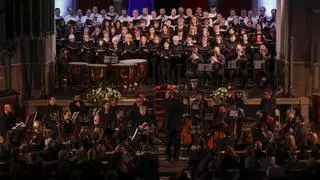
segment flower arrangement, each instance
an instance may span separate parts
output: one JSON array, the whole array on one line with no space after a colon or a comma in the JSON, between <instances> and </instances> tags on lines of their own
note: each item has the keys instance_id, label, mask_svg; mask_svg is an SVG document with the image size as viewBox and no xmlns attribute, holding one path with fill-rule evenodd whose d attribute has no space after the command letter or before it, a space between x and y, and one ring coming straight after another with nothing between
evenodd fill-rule
<instances>
[{"instance_id":1,"label":"flower arrangement","mask_svg":"<svg viewBox=\"0 0 320 180\"><path fill-rule=\"evenodd\" d=\"M123 97L122 96L120 92L118 90L110 88L106 88L105 99L108 100L114 99L119 100Z\"/></svg>"},{"instance_id":2,"label":"flower arrangement","mask_svg":"<svg viewBox=\"0 0 320 180\"><path fill-rule=\"evenodd\" d=\"M231 88L221 87L219 88L213 92L212 96L213 96L217 104L226 104L231 96L231 92L230 89Z\"/></svg>"},{"instance_id":3,"label":"flower arrangement","mask_svg":"<svg viewBox=\"0 0 320 180\"><path fill-rule=\"evenodd\" d=\"M242 99L244 101L248 99L248 92L244 90L238 90L237 93L238 98Z\"/></svg>"},{"instance_id":4,"label":"flower arrangement","mask_svg":"<svg viewBox=\"0 0 320 180\"><path fill-rule=\"evenodd\" d=\"M85 98L88 103L95 105L101 105L104 99L105 100L115 99L117 100L121 99L121 94L118 90L110 88L106 88L98 87L100 88L92 89L88 90L85 95Z\"/></svg>"}]
</instances>

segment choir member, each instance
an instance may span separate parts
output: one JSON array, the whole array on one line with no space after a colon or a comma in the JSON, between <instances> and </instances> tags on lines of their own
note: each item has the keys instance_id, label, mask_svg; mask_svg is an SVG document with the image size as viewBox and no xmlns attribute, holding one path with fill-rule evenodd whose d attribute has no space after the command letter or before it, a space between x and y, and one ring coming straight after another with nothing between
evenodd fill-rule
<instances>
[{"instance_id":1,"label":"choir member","mask_svg":"<svg viewBox=\"0 0 320 180\"><path fill-rule=\"evenodd\" d=\"M168 18L169 21L170 19L172 26L175 26L173 27L177 26L177 24L179 16L177 14L177 10L174 8L172 8L171 11L171 13L169 17Z\"/></svg>"},{"instance_id":2,"label":"choir member","mask_svg":"<svg viewBox=\"0 0 320 180\"><path fill-rule=\"evenodd\" d=\"M180 84L180 80L182 67L182 63L184 63L184 61L182 59L184 52L183 45L179 43L179 37L177 36L173 36L172 41L173 43L171 47L170 52L171 58L170 56L171 66L171 73L173 81L177 83L178 84Z\"/></svg>"},{"instance_id":3,"label":"choir member","mask_svg":"<svg viewBox=\"0 0 320 180\"><path fill-rule=\"evenodd\" d=\"M150 25L151 15L148 14L149 12L147 7L146 7L142 9L142 13L139 17L144 20L145 24L146 22L146 27L148 27Z\"/></svg>"},{"instance_id":4,"label":"choir member","mask_svg":"<svg viewBox=\"0 0 320 180\"><path fill-rule=\"evenodd\" d=\"M259 52L254 55L254 61L260 61L262 62L262 66L261 69L256 69L258 75L256 80L257 80L258 85L263 82L262 86L263 85L264 85L265 80L267 84L265 85L272 85L272 81L271 81L273 69L274 64L273 63L271 59L271 57L266 46L265 45L261 45L259 48Z\"/></svg>"},{"instance_id":5,"label":"choir member","mask_svg":"<svg viewBox=\"0 0 320 180\"><path fill-rule=\"evenodd\" d=\"M220 48L216 46L213 51L213 55L214 54L211 58L211 63L213 66L213 76L216 77L216 87L220 87L222 84L224 76L225 60L225 58L223 54L221 54L220 49Z\"/></svg>"},{"instance_id":6,"label":"choir member","mask_svg":"<svg viewBox=\"0 0 320 180\"><path fill-rule=\"evenodd\" d=\"M69 58L71 62L75 62L79 61L79 52L80 48L78 42L76 42L74 33L69 35L69 40L66 46L69 52Z\"/></svg>"},{"instance_id":7,"label":"choir member","mask_svg":"<svg viewBox=\"0 0 320 180\"><path fill-rule=\"evenodd\" d=\"M203 63L203 59L201 54L198 52L198 48L195 46L194 46L191 54L188 56L186 61L187 71L185 75L187 79L187 86L188 84L189 88L193 88L191 86L191 78L199 77L198 68L198 64Z\"/></svg>"},{"instance_id":8,"label":"choir member","mask_svg":"<svg viewBox=\"0 0 320 180\"><path fill-rule=\"evenodd\" d=\"M166 10L163 8L162 7L159 11L159 15L158 18L162 20L161 21L163 24L166 20L167 22L168 16L166 14Z\"/></svg>"},{"instance_id":9,"label":"choir member","mask_svg":"<svg viewBox=\"0 0 320 180\"><path fill-rule=\"evenodd\" d=\"M110 47L109 48L109 54L110 52L109 56L120 57L122 50L122 49L119 43L120 43L120 37L118 36L116 36L112 38L112 43Z\"/></svg>"},{"instance_id":10,"label":"choir member","mask_svg":"<svg viewBox=\"0 0 320 180\"><path fill-rule=\"evenodd\" d=\"M237 74L240 78L240 89L244 89L247 84L248 78L248 61L243 48L240 44L238 44L236 50L236 59L235 59L237 66Z\"/></svg>"},{"instance_id":11,"label":"choir member","mask_svg":"<svg viewBox=\"0 0 320 180\"><path fill-rule=\"evenodd\" d=\"M171 58L170 60L171 54L170 46L169 42L164 42L163 44L163 48L160 55L161 59L161 69L162 79L165 83L170 84L172 80L170 75L171 65Z\"/></svg>"},{"instance_id":12,"label":"choir member","mask_svg":"<svg viewBox=\"0 0 320 180\"><path fill-rule=\"evenodd\" d=\"M83 40L84 38L84 40L81 47L82 58L84 62L91 63L93 58L94 45L89 35L84 35Z\"/></svg>"},{"instance_id":13,"label":"choir member","mask_svg":"<svg viewBox=\"0 0 320 180\"><path fill-rule=\"evenodd\" d=\"M114 21L117 20L118 16L119 16L118 13L115 12L115 9L113 5L110 5L109 8L109 10L107 14L105 15L109 17Z\"/></svg>"},{"instance_id":14,"label":"choir member","mask_svg":"<svg viewBox=\"0 0 320 180\"><path fill-rule=\"evenodd\" d=\"M201 44L198 47L199 51L199 55L200 53L202 57L204 62L208 63L208 62L211 57L211 51L212 49L209 43L208 42L208 37L204 36L203 36L201 40Z\"/></svg>"},{"instance_id":15,"label":"choir member","mask_svg":"<svg viewBox=\"0 0 320 180\"><path fill-rule=\"evenodd\" d=\"M132 35L130 34L126 34L125 37L125 42L123 47L123 51L122 53L123 59L131 59L136 56L137 48L136 44L133 41Z\"/></svg>"},{"instance_id":16,"label":"choir member","mask_svg":"<svg viewBox=\"0 0 320 180\"><path fill-rule=\"evenodd\" d=\"M98 41L98 45L96 49L96 53L95 54L97 58L94 62L95 63L99 64L103 64L104 62L104 60L108 53L108 49L106 45L105 46L104 41L105 40L101 39L99 40Z\"/></svg>"},{"instance_id":17,"label":"choir member","mask_svg":"<svg viewBox=\"0 0 320 180\"><path fill-rule=\"evenodd\" d=\"M159 83L163 83L164 79L162 78L161 71L161 66L160 53L162 49L160 42L160 38L159 36L155 36L153 41L148 46L149 57L152 67L151 72L152 70L152 77L154 81Z\"/></svg>"}]
</instances>

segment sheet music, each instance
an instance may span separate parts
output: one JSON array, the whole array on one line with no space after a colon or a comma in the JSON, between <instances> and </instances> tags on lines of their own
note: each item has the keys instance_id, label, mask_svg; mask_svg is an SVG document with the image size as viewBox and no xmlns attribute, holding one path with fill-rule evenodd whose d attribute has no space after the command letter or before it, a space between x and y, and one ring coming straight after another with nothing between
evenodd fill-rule
<instances>
[{"instance_id":1,"label":"sheet music","mask_svg":"<svg viewBox=\"0 0 320 180\"><path fill-rule=\"evenodd\" d=\"M260 60L261 61L254 61L254 69L262 69L262 65L264 64L264 61Z\"/></svg>"},{"instance_id":2,"label":"sheet music","mask_svg":"<svg viewBox=\"0 0 320 180\"><path fill-rule=\"evenodd\" d=\"M229 61L228 64L228 69L236 69L237 67L236 61Z\"/></svg>"}]
</instances>

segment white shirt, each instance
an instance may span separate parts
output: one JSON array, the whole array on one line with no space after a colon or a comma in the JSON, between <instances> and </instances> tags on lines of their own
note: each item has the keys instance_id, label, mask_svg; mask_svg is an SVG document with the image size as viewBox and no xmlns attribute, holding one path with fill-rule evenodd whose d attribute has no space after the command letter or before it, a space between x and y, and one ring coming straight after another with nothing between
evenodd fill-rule
<instances>
[{"instance_id":1,"label":"white shirt","mask_svg":"<svg viewBox=\"0 0 320 180\"><path fill-rule=\"evenodd\" d=\"M103 23L104 19L108 18L106 17L110 18L108 16L104 15L99 15L97 18L97 22L99 25Z\"/></svg>"},{"instance_id":2,"label":"white shirt","mask_svg":"<svg viewBox=\"0 0 320 180\"><path fill-rule=\"evenodd\" d=\"M246 18L244 21L244 22L247 26L248 21L251 20L253 23L253 27L255 27L257 23L257 19L254 17L253 17L250 19L247 17Z\"/></svg>"},{"instance_id":3,"label":"white shirt","mask_svg":"<svg viewBox=\"0 0 320 180\"><path fill-rule=\"evenodd\" d=\"M121 23L126 22L132 22L133 20L133 18L127 15L128 16L118 16L120 17L116 20L119 20Z\"/></svg>"},{"instance_id":4,"label":"white shirt","mask_svg":"<svg viewBox=\"0 0 320 180\"><path fill-rule=\"evenodd\" d=\"M144 16L143 14L139 16L140 18L146 20L146 25L149 26L150 24L150 20L152 19L151 15L148 15Z\"/></svg>"},{"instance_id":5,"label":"white shirt","mask_svg":"<svg viewBox=\"0 0 320 180\"><path fill-rule=\"evenodd\" d=\"M66 24L71 20L77 22L79 19L79 17L75 15L73 15L73 16L69 14L65 16L64 19L64 20Z\"/></svg>"},{"instance_id":6,"label":"white shirt","mask_svg":"<svg viewBox=\"0 0 320 180\"><path fill-rule=\"evenodd\" d=\"M109 12L105 15L107 16L114 20L117 20L118 16L119 17L117 13L111 13Z\"/></svg>"},{"instance_id":7,"label":"white shirt","mask_svg":"<svg viewBox=\"0 0 320 180\"><path fill-rule=\"evenodd\" d=\"M55 20L64 19L62 16L56 16L55 14Z\"/></svg>"},{"instance_id":8,"label":"white shirt","mask_svg":"<svg viewBox=\"0 0 320 180\"><path fill-rule=\"evenodd\" d=\"M209 13L208 17L211 19L212 19L216 18L217 14L218 13Z\"/></svg>"},{"instance_id":9,"label":"white shirt","mask_svg":"<svg viewBox=\"0 0 320 180\"><path fill-rule=\"evenodd\" d=\"M157 17L163 21L161 22L163 22L167 21L168 17L167 15L162 16L160 15Z\"/></svg>"},{"instance_id":10,"label":"white shirt","mask_svg":"<svg viewBox=\"0 0 320 180\"><path fill-rule=\"evenodd\" d=\"M233 22L236 17L237 19L237 16L232 16L234 17L229 16L227 19L227 21L228 23Z\"/></svg>"},{"instance_id":11,"label":"white shirt","mask_svg":"<svg viewBox=\"0 0 320 180\"><path fill-rule=\"evenodd\" d=\"M86 16L82 16L81 21L82 24L85 24L87 20L87 19L92 20L91 18L91 14L88 18L87 14Z\"/></svg>"},{"instance_id":12,"label":"white shirt","mask_svg":"<svg viewBox=\"0 0 320 180\"><path fill-rule=\"evenodd\" d=\"M102 17L99 16L102 16L98 13L94 14L95 13L91 13L90 18L92 20L94 20L96 17L96 21L97 20Z\"/></svg>"}]
</instances>

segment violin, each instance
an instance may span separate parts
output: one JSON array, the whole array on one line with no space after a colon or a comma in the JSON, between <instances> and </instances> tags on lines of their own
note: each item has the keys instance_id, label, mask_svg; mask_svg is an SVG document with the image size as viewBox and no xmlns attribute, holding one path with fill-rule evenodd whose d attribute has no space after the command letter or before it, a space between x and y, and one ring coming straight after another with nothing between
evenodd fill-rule
<instances>
[{"instance_id":1,"label":"violin","mask_svg":"<svg viewBox=\"0 0 320 180\"><path fill-rule=\"evenodd\" d=\"M190 119L186 119L184 125L182 129L181 136L182 144L187 146L191 145L192 141L191 129L192 125L192 121Z\"/></svg>"}]
</instances>

